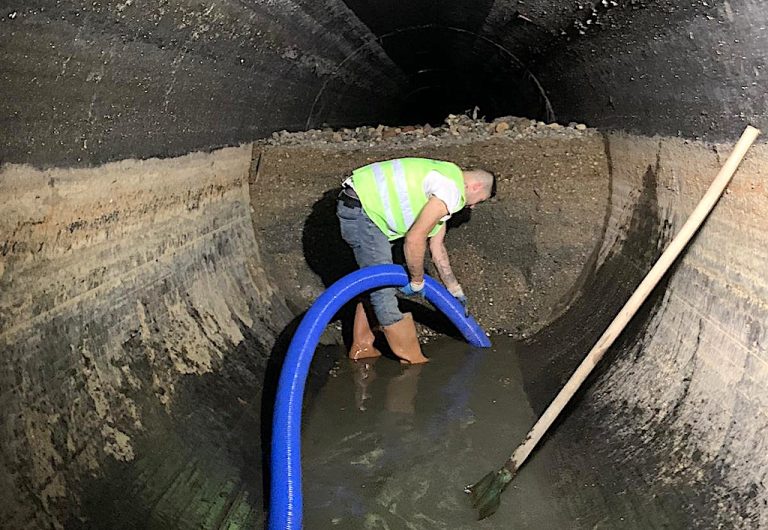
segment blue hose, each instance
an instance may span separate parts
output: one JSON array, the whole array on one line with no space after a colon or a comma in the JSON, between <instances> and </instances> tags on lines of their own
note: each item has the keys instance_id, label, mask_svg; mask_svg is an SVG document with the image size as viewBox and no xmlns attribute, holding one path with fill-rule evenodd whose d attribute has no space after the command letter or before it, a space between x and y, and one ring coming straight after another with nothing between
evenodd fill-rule
<instances>
[{"instance_id":1,"label":"blue hose","mask_svg":"<svg viewBox=\"0 0 768 530\"><path fill-rule=\"evenodd\" d=\"M404 268L396 265L376 265L358 270L342 278L329 287L312 305L302 320L289 346L279 380L274 411L271 453L271 490L268 529L273 530L299 530L302 526L303 505L302 500L300 442L301 417L304 388L314 351L326 326L343 305L357 296L371 289L405 285L409 280ZM463 306L441 285L430 277L425 277L426 284L423 292L427 300L448 317L470 344L480 347L490 347L490 340L473 318L465 315Z\"/></svg>"}]
</instances>

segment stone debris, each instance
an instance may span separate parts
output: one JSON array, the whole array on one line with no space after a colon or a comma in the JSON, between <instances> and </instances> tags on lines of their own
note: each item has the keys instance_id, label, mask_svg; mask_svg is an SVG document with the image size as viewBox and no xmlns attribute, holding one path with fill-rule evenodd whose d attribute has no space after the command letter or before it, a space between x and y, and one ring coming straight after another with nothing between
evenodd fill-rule
<instances>
[{"instance_id":1,"label":"stone debris","mask_svg":"<svg viewBox=\"0 0 768 530\"><path fill-rule=\"evenodd\" d=\"M294 145L309 146L319 146L327 144L337 144L341 147L359 148L365 145L394 147L407 146L420 147L439 144L456 144L476 141L501 136L519 139L530 137L541 137L554 136L565 138L597 133L594 129L588 129L586 125L574 122L564 125L554 122L550 123L511 116L500 117L489 122L481 118L475 119L467 114L449 114L442 124L434 126L428 123L423 125L390 126L384 125L334 129L329 127L292 132L284 130L272 133L271 137L260 142L269 145L290 146Z\"/></svg>"},{"instance_id":2,"label":"stone debris","mask_svg":"<svg viewBox=\"0 0 768 530\"><path fill-rule=\"evenodd\" d=\"M500 134L506 132L510 127L509 123L505 121L503 121L496 124L494 129L497 134Z\"/></svg>"}]
</instances>

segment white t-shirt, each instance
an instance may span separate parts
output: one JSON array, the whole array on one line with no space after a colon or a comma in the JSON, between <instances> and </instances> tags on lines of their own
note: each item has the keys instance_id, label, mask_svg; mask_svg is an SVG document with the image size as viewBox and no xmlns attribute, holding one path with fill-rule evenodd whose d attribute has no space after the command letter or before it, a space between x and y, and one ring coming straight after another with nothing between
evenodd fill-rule
<instances>
[{"instance_id":1,"label":"white t-shirt","mask_svg":"<svg viewBox=\"0 0 768 530\"><path fill-rule=\"evenodd\" d=\"M444 222L461 209L461 193L454 181L435 170L431 170L426 176L423 183L424 191L427 197L436 197L444 203L449 213L440 220Z\"/></svg>"}]
</instances>

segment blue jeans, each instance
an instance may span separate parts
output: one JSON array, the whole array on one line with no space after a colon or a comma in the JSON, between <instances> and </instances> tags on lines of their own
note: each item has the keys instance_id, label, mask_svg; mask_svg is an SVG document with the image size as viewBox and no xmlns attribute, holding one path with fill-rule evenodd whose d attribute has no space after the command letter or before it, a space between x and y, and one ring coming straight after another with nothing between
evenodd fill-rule
<instances>
[{"instance_id":1,"label":"blue jeans","mask_svg":"<svg viewBox=\"0 0 768 530\"><path fill-rule=\"evenodd\" d=\"M361 207L349 207L339 200L337 204L337 215L339 219L342 238L349 244L353 251L357 263L360 268L372 265L393 263L391 245L388 239L384 234L370 219ZM400 321L404 316L399 309L395 288L383 288L371 292L370 297L374 312L381 326L388 326Z\"/></svg>"}]
</instances>

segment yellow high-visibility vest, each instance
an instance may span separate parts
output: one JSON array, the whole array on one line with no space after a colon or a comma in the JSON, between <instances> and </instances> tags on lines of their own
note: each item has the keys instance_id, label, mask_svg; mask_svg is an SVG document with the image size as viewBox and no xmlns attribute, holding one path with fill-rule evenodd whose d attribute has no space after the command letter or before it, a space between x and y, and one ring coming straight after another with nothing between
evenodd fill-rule
<instances>
[{"instance_id":1,"label":"yellow high-visibility vest","mask_svg":"<svg viewBox=\"0 0 768 530\"><path fill-rule=\"evenodd\" d=\"M437 171L455 183L460 193L460 209L465 205L465 190L462 170L453 163L423 158L403 158L373 163L355 170L352 175L352 184L366 214L391 241L404 236L410 228L429 199L424 190L424 180L431 171ZM439 231L444 223L440 221L429 234L430 238Z\"/></svg>"}]
</instances>

